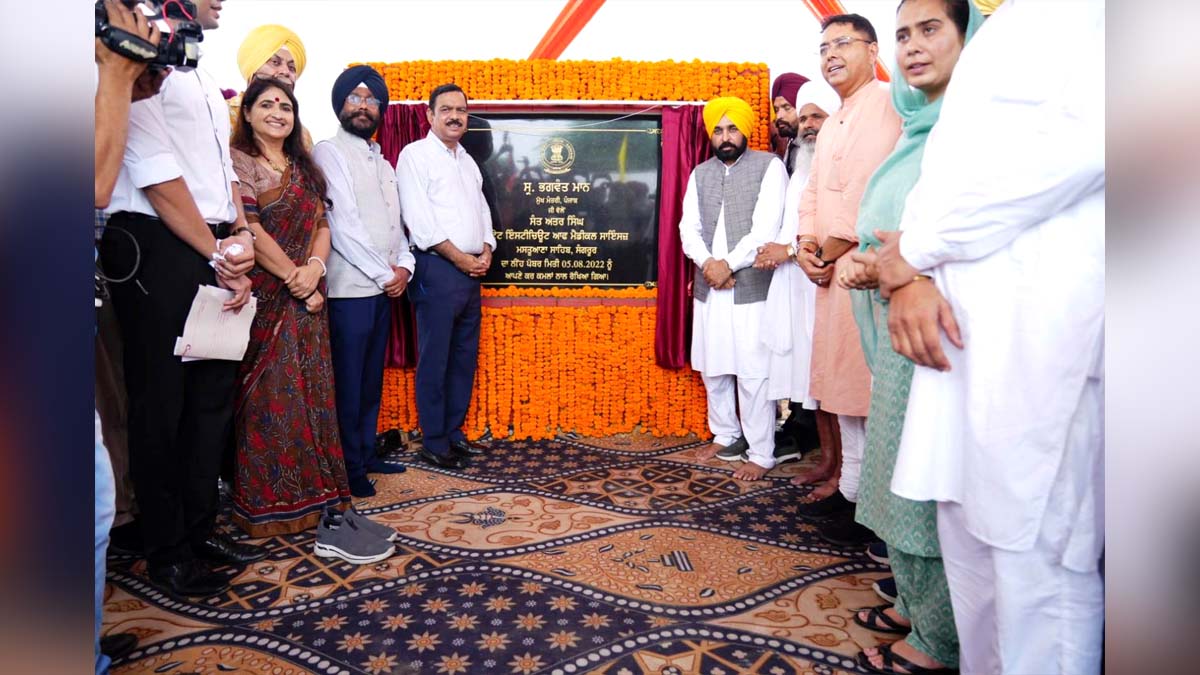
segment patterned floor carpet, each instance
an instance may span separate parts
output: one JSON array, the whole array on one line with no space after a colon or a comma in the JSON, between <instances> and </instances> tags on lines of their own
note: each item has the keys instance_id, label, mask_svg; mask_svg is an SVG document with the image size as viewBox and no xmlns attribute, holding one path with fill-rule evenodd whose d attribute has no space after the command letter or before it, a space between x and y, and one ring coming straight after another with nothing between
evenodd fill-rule
<instances>
[{"instance_id":1,"label":"patterned floor carpet","mask_svg":"<svg viewBox=\"0 0 1200 675\"><path fill-rule=\"evenodd\" d=\"M880 637L851 622L852 609L879 604L870 584L887 573L858 549L829 547L794 512L805 491L788 486L787 478L808 463L788 462L757 483L732 480L733 463L693 458L698 441L627 435L612 438L490 443L489 456L462 473L433 469L409 453L397 453L392 460L408 465L407 473L380 477L377 497L357 502L359 510L401 532L394 557L373 566L338 564L312 556L312 533L266 539L270 557L237 573L227 594L194 604L173 601L145 583L143 561L127 556L110 556L104 632L135 632L140 648L115 666L115 673L320 673L326 675L417 673L453 675L470 673L660 675L821 674L856 672L853 655ZM231 523L223 518L222 530L237 535Z\"/></svg>"}]
</instances>

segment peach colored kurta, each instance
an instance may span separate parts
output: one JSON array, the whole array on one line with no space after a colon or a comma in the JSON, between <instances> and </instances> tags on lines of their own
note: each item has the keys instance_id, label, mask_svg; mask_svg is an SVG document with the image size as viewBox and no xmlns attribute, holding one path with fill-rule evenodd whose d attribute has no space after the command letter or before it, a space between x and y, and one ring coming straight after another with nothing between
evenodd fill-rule
<instances>
[{"instance_id":1,"label":"peach colored kurta","mask_svg":"<svg viewBox=\"0 0 1200 675\"><path fill-rule=\"evenodd\" d=\"M809 178L801 199L799 233L815 235L822 242L831 236L857 243L856 226L859 204L867 183L877 167L892 151L901 132L901 120L892 107L889 91L883 83L873 82L861 88L842 103L842 107L826 121L819 132ZM829 285L817 288L811 369L810 396L819 401L821 409L834 414L867 417L870 398L870 374L863 355L849 291L843 289L833 280ZM849 261L847 253L838 260L834 278Z\"/></svg>"}]
</instances>

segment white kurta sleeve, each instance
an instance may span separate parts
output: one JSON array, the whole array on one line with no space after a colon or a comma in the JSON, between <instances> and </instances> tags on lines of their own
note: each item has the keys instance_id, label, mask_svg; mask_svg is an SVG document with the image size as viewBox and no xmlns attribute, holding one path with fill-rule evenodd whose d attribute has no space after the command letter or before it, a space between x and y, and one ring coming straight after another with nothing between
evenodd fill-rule
<instances>
[{"instance_id":1,"label":"white kurta sleeve","mask_svg":"<svg viewBox=\"0 0 1200 675\"><path fill-rule=\"evenodd\" d=\"M753 215L751 229L725 258L731 269L736 272L752 265L757 254L757 249L764 244L773 241L779 235L788 179L786 170L781 160L774 158L770 163L763 177Z\"/></svg>"},{"instance_id":2,"label":"white kurta sleeve","mask_svg":"<svg viewBox=\"0 0 1200 675\"><path fill-rule=\"evenodd\" d=\"M1100 73L1077 74L1077 69L1093 71L1095 52L1037 54L1037 64L1056 63L1055 68L1023 67L998 58L986 63L969 61L971 56L986 57L966 51L957 68L966 75L965 63L972 67L969 78L955 78L947 89L940 120L928 137L921 168L921 177L909 195L899 229L903 230L899 252L917 269L928 269L943 263L983 258L1010 243L1018 234L1102 187L1105 180L1104 78ZM1058 41L1076 50L1075 42ZM1102 59L1104 44L1096 46ZM986 85L986 96L977 90Z\"/></svg>"},{"instance_id":3,"label":"white kurta sleeve","mask_svg":"<svg viewBox=\"0 0 1200 675\"><path fill-rule=\"evenodd\" d=\"M683 201L681 218L679 226L683 253L699 267L712 256L702 237L702 225L699 212L699 207L695 176L694 171L689 178Z\"/></svg>"},{"instance_id":4,"label":"white kurta sleeve","mask_svg":"<svg viewBox=\"0 0 1200 675\"><path fill-rule=\"evenodd\" d=\"M800 198L805 186L806 176L797 171L789 178L785 194L783 211L780 230L774 242L786 245L794 243L799 232L799 206Z\"/></svg>"},{"instance_id":5,"label":"white kurta sleeve","mask_svg":"<svg viewBox=\"0 0 1200 675\"><path fill-rule=\"evenodd\" d=\"M325 175L327 184L327 195L333 204L327 215L329 222L332 248L343 258L370 278L382 289L395 275L388 260L371 245L368 232L360 217L348 167L338 151L330 142L320 142L313 149L313 160Z\"/></svg>"}]
</instances>

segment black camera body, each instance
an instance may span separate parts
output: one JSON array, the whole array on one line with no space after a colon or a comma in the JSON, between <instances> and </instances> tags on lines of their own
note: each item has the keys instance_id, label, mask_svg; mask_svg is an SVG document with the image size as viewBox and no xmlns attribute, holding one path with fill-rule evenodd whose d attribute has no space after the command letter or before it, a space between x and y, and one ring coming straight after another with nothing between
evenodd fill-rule
<instances>
[{"instance_id":1,"label":"black camera body","mask_svg":"<svg viewBox=\"0 0 1200 675\"><path fill-rule=\"evenodd\" d=\"M142 5L154 11L146 18L151 22L172 18L173 31L161 31L160 43L155 45L140 37L110 25L103 0L97 0L95 7L96 17L95 35L111 50L131 60L149 63L152 69L164 69L168 67L196 67L200 59L199 44L203 39L202 27L195 21L197 9L195 3L189 0L121 0L122 4L135 11L142 11L137 5Z\"/></svg>"}]
</instances>

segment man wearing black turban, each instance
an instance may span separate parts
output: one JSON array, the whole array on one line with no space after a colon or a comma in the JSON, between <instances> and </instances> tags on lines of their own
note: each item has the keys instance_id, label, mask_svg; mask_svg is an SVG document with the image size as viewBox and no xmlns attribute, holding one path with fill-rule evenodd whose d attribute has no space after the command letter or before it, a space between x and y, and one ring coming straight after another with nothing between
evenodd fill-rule
<instances>
[{"instance_id":1,"label":"man wearing black turban","mask_svg":"<svg viewBox=\"0 0 1200 675\"><path fill-rule=\"evenodd\" d=\"M404 293L415 265L403 227L395 171L372 138L379 125L389 96L382 75L367 65L346 69L333 85L332 104L342 126L334 137L315 145L313 158L326 176L332 207L328 212L332 249L327 265L331 358L334 371L338 422L351 494L359 499L376 494L367 473L399 473L405 467L377 460L374 454L377 422L382 393L384 360L390 332L391 300Z\"/></svg>"}]
</instances>

